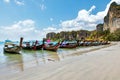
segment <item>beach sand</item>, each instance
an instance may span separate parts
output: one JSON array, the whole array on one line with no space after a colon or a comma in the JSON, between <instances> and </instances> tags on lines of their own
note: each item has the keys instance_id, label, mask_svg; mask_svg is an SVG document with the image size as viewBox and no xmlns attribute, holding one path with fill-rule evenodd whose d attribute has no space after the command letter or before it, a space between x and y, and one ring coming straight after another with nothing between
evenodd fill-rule
<instances>
[{"instance_id":1,"label":"beach sand","mask_svg":"<svg viewBox=\"0 0 120 80\"><path fill-rule=\"evenodd\" d=\"M72 57L59 62L54 63L56 62L50 63L45 65L45 64L35 67L29 68L25 70L22 72L17 73L13 75L14 74L8 75L4 75L0 76L0 80L120 80L120 42L117 42L117 45L109 46L111 47L104 48L97 50L88 52L85 54L84 54L77 56Z\"/></svg>"}]
</instances>

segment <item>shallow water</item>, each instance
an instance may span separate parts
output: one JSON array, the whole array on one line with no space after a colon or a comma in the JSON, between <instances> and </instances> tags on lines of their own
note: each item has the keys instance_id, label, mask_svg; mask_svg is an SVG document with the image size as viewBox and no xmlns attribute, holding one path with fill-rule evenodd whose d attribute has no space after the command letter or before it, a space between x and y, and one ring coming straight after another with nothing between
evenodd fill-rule
<instances>
[{"instance_id":1,"label":"shallow water","mask_svg":"<svg viewBox=\"0 0 120 80\"><path fill-rule=\"evenodd\" d=\"M15 73L18 72L23 71L28 68L41 65L44 64L56 62L58 62L65 59L75 56L81 55L83 51L88 51L95 48L99 48L103 46L84 47L80 47L73 49L58 49L58 51L56 52L49 51L43 50L36 50L38 51L30 50L23 50L22 49L21 54L13 54L3 53L3 44L4 43L0 44L0 75L9 74ZM73 56L73 53L76 53L79 52L79 54L74 54Z\"/></svg>"}]
</instances>

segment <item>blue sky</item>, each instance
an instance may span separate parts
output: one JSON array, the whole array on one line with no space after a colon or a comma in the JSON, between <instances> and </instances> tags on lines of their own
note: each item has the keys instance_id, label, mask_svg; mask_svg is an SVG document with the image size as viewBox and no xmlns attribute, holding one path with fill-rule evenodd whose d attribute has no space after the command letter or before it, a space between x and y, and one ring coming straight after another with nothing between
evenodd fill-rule
<instances>
[{"instance_id":1,"label":"blue sky","mask_svg":"<svg viewBox=\"0 0 120 80\"><path fill-rule=\"evenodd\" d=\"M94 0L75 0L77 1L71 0L18 0L21 1L25 4L23 5L19 5L14 2L14 0L12 0L8 3L5 3L5 0L1 1L0 0L0 5L1 9L0 7L1 13L0 15L1 19L0 17L0 22L3 22L0 25L4 25L11 24L16 21L28 19L32 19L36 21L38 26L47 26L45 27L50 26L53 24L59 24L60 22L60 20L67 20L72 19L76 17L79 10L84 9L89 10L90 7L94 5L96 6L96 10L93 11L94 14L105 9L106 5L111 1L109 0L105 0L103 5L102 1ZM50 18L53 18L54 19L52 23L50 20ZM43 9L40 8L43 6Z\"/></svg>"},{"instance_id":2,"label":"blue sky","mask_svg":"<svg viewBox=\"0 0 120 80\"><path fill-rule=\"evenodd\" d=\"M108 9L111 2L115 1L118 3L120 3L120 1L118 0L77 0L0 0L0 36L2 36L0 39L0 40L11 39L15 40L19 40L19 37L23 36L26 40L35 39L39 39L39 40L45 37L46 33L54 31L54 32L67 31L84 29L89 30L94 30L96 25L99 23L102 23L103 21L104 16L107 14Z\"/></svg>"}]
</instances>

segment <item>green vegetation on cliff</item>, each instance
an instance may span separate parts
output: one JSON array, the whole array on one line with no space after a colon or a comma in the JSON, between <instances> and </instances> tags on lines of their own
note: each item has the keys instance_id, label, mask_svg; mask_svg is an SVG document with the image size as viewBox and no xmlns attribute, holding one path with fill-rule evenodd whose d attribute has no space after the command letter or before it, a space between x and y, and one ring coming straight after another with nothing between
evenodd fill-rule
<instances>
[{"instance_id":1,"label":"green vegetation on cliff","mask_svg":"<svg viewBox=\"0 0 120 80\"><path fill-rule=\"evenodd\" d=\"M112 41L120 41L120 29L117 30L113 33L108 34L106 37L107 40Z\"/></svg>"},{"instance_id":2,"label":"green vegetation on cliff","mask_svg":"<svg viewBox=\"0 0 120 80\"><path fill-rule=\"evenodd\" d=\"M46 37L48 39L55 40L53 41L61 39L64 40L81 40L83 37L84 39L89 36L90 36L91 32L92 31L84 30L80 30L76 31L64 31L57 33L52 32L47 34Z\"/></svg>"}]
</instances>

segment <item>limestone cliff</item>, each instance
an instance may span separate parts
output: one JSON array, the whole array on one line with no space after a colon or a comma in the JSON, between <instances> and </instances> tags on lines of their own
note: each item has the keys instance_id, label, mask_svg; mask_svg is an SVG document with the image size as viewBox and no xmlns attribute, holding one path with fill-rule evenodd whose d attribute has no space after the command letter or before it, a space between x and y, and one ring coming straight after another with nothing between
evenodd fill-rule
<instances>
[{"instance_id":1,"label":"limestone cliff","mask_svg":"<svg viewBox=\"0 0 120 80\"><path fill-rule=\"evenodd\" d=\"M107 14L104 18L104 30L110 29L109 30L111 31L109 32L113 32L117 29L120 28L120 5L119 5L115 2L113 2L110 6L109 10Z\"/></svg>"}]
</instances>

